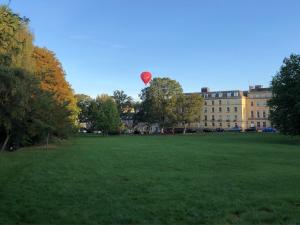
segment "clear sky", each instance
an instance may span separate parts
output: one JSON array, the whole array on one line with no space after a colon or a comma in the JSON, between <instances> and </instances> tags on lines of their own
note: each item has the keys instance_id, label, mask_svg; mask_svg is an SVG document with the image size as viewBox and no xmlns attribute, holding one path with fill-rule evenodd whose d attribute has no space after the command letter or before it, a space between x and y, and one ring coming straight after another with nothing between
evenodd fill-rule
<instances>
[{"instance_id":1,"label":"clear sky","mask_svg":"<svg viewBox=\"0 0 300 225\"><path fill-rule=\"evenodd\" d=\"M56 53L61 62L67 74L67 78L76 92L88 94L92 96L102 93L112 94L114 89L122 89L128 94L136 97L144 86L138 77L142 71L149 70L157 77L167 76L180 82L185 92L199 91L203 86L207 86L214 90L240 89L246 90L249 84L261 84L268 86L273 75L278 71L284 57L288 56L292 53L300 53L300 0L294 0L71 0L12 0L11 7L17 12L31 19L31 28L36 38L35 43L41 47L45 46ZM8 1L0 0L2 4Z\"/></svg>"}]
</instances>

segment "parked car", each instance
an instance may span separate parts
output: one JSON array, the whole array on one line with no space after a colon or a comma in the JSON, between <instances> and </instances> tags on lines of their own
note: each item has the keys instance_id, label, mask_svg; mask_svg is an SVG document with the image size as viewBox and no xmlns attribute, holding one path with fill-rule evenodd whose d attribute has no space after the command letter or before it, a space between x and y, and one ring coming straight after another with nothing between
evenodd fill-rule
<instances>
[{"instance_id":1,"label":"parked car","mask_svg":"<svg viewBox=\"0 0 300 225\"><path fill-rule=\"evenodd\" d=\"M165 128L164 130L164 134L173 134L175 132L173 128Z\"/></svg>"},{"instance_id":2,"label":"parked car","mask_svg":"<svg viewBox=\"0 0 300 225\"><path fill-rule=\"evenodd\" d=\"M262 132L267 133L276 133L277 131L275 128L269 127L268 128L264 128L262 131Z\"/></svg>"},{"instance_id":3,"label":"parked car","mask_svg":"<svg viewBox=\"0 0 300 225\"><path fill-rule=\"evenodd\" d=\"M254 127L249 128L245 129L245 132L257 132L257 129Z\"/></svg>"},{"instance_id":4,"label":"parked car","mask_svg":"<svg viewBox=\"0 0 300 225\"><path fill-rule=\"evenodd\" d=\"M230 128L226 131L231 132L242 132L242 129L239 127L232 127L234 128Z\"/></svg>"},{"instance_id":5,"label":"parked car","mask_svg":"<svg viewBox=\"0 0 300 225\"><path fill-rule=\"evenodd\" d=\"M184 130L184 128L175 128L174 131L175 134L182 134Z\"/></svg>"},{"instance_id":6,"label":"parked car","mask_svg":"<svg viewBox=\"0 0 300 225\"><path fill-rule=\"evenodd\" d=\"M196 133L198 131L195 129L190 128L186 130L186 133Z\"/></svg>"},{"instance_id":7,"label":"parked car","mask_svg":"<svg viewBox=\"0 0 300 225\"><path fill-rule=\"evenodd\" d=\"M213 132L213 130L208 128L204 128L203 131L204 132L208 133L209 132Z\"/></svg>"},{"instance_id":8,"label":"parked car","mask_svg":"<svg viewBox=\"0 0 300 225\"><path fill-rule=\"evenodd\" d=\"M223 132L226 131L222 128L218 128L214 131L219 132Z\"/></svg>"}]
</instances>

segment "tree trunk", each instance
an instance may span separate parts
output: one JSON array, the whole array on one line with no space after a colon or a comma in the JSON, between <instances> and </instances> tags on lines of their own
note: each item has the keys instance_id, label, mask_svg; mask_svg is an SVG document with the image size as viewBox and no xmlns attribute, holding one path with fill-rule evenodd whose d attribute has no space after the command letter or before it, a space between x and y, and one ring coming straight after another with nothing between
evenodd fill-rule
<instances>
[{"instance_id":1,"label":"tree trunk","mask_svg":"<svg viewBox=\"0 0 300 225\"><path fill-rule=\"evenodd\" d=\"M11 135L7 134L6 138L2 146L1 151L4 151L5 150L10 137L10 136Z\"/></svg>"},{"instance_id":2,"label":"tree trunk","mask_svg":"<svg viewBox=\"0 0 300 225\"><path fill-rule=\"evenodd\" d=\"M48 131L46 142L46 150L48 150L49 141L50 133Z\"/></svg>"},{"instance_id":3,"label":"tree trunk","mask_svg":"<svg viewBox=\"0 0 300 225\"><path fill-rule=\"evenodd\" d=\"M183 134L186 134L187 126L186 122L184 125L184 129Z\"/></svg>"}]
</instances>

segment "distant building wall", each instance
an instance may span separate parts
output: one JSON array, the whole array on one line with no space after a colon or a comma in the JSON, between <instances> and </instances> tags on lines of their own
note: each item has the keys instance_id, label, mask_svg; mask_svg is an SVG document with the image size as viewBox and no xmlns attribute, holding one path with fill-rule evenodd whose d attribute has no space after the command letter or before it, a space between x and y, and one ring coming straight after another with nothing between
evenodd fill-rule
<instances>
[{"instance_id":1,"label":"distant building wall","mask_svg":"<svg viewBox=\"0 0 300 225\"><path fill-rule=\"evenodd\" d=\"M204 98L203 114L201 122L192 124L191 127L197 127L214 129L219 128L228 129L238 127L245 129L252 127L262 128L271 126L269 119L269 107L267 106L267 102L272 96L272 91L268 88L262 88L262 86L257 86L253 87L250 87L249 91L231 90L233 91L220 91L210 92L208 88L201 88L205 92L196 93ZM189 95L193 93L188 93L185 95Z\"/></svg>"}]
</instances>

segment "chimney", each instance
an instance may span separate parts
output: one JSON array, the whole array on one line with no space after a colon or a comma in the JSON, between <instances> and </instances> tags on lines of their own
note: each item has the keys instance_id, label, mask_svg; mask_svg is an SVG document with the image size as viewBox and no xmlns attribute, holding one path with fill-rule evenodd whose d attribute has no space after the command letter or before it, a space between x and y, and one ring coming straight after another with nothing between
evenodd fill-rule
<instances>
[{"instance_id":1,"label":"chimney","mask_svg":"<svg viewBox=\"0 0 300 225\"><path fill-rule=\"evenodd\" d=\"M206 93L210 92L210 89L208 87L204 87L202 88L201 89L201 93Z\"/></svg>"}]
</instances>

